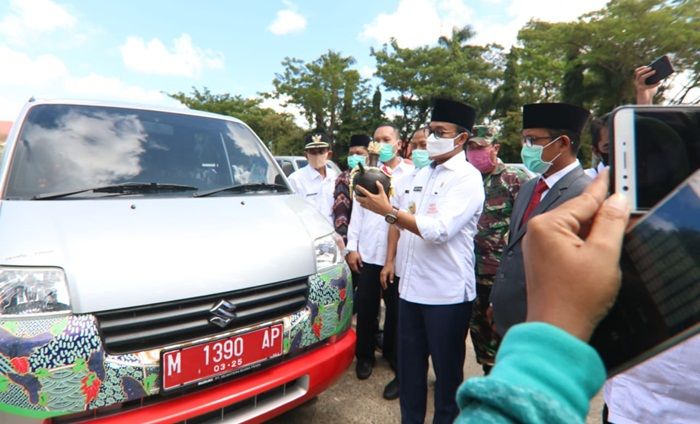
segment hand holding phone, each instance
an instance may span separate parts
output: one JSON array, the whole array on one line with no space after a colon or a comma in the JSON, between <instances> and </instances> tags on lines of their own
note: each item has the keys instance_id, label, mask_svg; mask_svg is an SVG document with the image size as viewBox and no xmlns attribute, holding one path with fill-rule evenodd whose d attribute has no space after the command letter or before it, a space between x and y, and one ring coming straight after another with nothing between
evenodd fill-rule
<instances>
[{"instance_id":1,"label":"hand holding phone","mask_svg":"<svg viewBox=\"0 0 700 424\"><path fill-rule=\"evenodd\" d=\"M591 338L590 343L599 353L610 375L624 370L700 332L700 219L700 171L696 171L653 209L636 223L624 238L620 263L622 282L615 305L599 325Z\"/></svg>"},{"instance_id":2,"label":"hand holding phone","mask_svg":"<svg viewBox=\"0 0 700 424\"><path fill-rule=\"evenodd\" d=\"M649 66L650 69L656 72L644 79L646 85L653 85L661 81L671 75L674 71L669 59L666 55L665 55L652 62Z\"/></svg>"}]
</instances>

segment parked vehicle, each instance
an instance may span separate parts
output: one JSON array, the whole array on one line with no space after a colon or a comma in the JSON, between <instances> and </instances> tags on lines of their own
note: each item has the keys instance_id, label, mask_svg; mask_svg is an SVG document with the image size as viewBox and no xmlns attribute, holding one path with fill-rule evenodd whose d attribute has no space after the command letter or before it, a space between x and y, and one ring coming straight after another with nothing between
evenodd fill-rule
<instances>
[{"instance_id":1,"label":"parked vehicle","mask_svg":"<svg viewBox=\"0 0 700 424\"><path fill-rule=\"evenodd\" d=\"M355 335L351 329L352 283L342 253L342 242L322 216L291 192L285 177L258 137L238 119L201 112L86 102L34 101L26 105L9 135L0 171L0 381L0 423L93 421L126 423L225 420L233 422L259 422L279 414L318 395L345 371L353 359Z\"/></svg>"},{"instance_id":2,"label":"parked vehicle","mask_svg":"<svg viewBox=\"0 0 700 424\"><path fill-rule=\"evenodd\" d=\"M309 164L305 156L275 156L275 159L282 169L285 175L288 176L295 171ZM339 174L342 172L338 166L333 161L329 160L327 163L328 167L333 169Z\"/></svg>"}]
</instances>

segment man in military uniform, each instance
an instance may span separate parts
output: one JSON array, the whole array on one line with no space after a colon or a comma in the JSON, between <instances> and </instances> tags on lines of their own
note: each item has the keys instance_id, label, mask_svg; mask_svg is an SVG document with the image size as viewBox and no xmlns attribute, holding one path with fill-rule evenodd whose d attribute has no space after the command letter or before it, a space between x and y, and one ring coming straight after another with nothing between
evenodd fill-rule
<instances>
[{"instance_id":1,"label":"man in military uniform","mask_svg":"<svg viewBox=\"0 0 700 424\"><path fill-rule=\"evenodd\" d=\"M485 374L488 374L493 365L500 338L492 329L491 321L487 316L491 287L500 262L502 253L508 241L508 231L513 204L522 183L528 180L529 176L519 168L505 165L498 156L500 145L495 138L495 128L488 126L474 126L475 136L469 139L467 147L467 158L482 174L485 193L485 200L482 214L479 219L475 241L476 265L476 287L477 297L474 304L470 324L471 338L474 345L477 362L482 365Z\"/></svg>"}]
</instances>

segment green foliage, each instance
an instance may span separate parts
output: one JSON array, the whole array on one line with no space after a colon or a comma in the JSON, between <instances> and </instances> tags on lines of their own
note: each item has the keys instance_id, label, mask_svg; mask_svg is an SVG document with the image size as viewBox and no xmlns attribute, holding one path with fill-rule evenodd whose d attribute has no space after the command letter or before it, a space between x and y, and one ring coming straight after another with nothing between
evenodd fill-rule
<instances>
[{"instance_id":1,"label":"green foliage","mask_svg":"<svg viewBox=\"0 0 700 424\"><path fill-rule=\"evenodd\" d=\"M520 133L522 128L522 115L520 111L507 111L501 122L502 126L498 140L501 146L499 152L499 156L505 163L520 163L521 161L520 153L521 147L521 137Z\"/></svg>"},{"instance_id":2,"label":"green foliage","mask_svg":"<svg viewBox=\"0 0 700 424\"><path fill-rule=\"evenodd\" d=\"M181 92L168 95L190 108L238 118L247 124L266 144L273 154L280 155L299 155L303 150L304 143L303 136L303 130L296 125L293 118L290 114L278 113L271 109L261 107L262 99L246 99L239 95L221 94L212 94L206 87L201 91L193 87L191 95L187 95Z\"/></svg>"},{"instance_id":3,"label":"green foliage","mask_svg":"<svg viewBox=\"0 0 700 424\"><path fill-rule=\"evenodd\" d=\"M261 95L299 108L311 128L323 129L333 136L336 162L343 163L350 135L357 133L371 134L377 125L387 120L382 107L388 107L387 114L406 140L415 129L427 122L430 103L434 97L443 96L463 101L477 108L477 122L490 122L501 128L501 157L507 162L520 162L521 106L526 103L561 101L583 106L599 116L619 105L634 102L633 70L664 54L669 54L677 73L683 75L684 88L673 98L668 98L669 78L660 88L655 100L676 103L700 100L688 98L688 92L700 83L700 0L611 0L604 8L582 16L572 22L553 23L531 20L518 33L518 44L505 53L499 45L476 46L468 44L474 33L470 27L454 28L449 36L441 36L433 47L403 48L394 40L379 49L370 49L377 63L376 77L381 83L373 88L353 67L355 58L330 50L308 63L296 58L286 58L282 63L283 71L275 75L273 92ZM206 88L201 92L194 88L191 96L180 93L170 95L190 107L238 117L250 125L276 154L300 154L303 149L303 131L295 125L291 116L261 107L261 100L226 94L213 95ZM579 156L584 166L590 162L590 141L585 129Z\"/></svg>"},{"instance_id":4,"label":"green foliage","mask_svg":"<svg viewBox=\"0 0 700 424\"><path fill-rule=\"evenodd\" d=\"M466 44L474 34L470 27L454 28L450 37L441 37L436 47L401 48L394 39L380 50L371 49L377 63L377 76L382 79L385 89L396 94L387 104L400 112L394 122L400 129L402 138L407 138L417 128L426 123L431 100L436 97L447 97L465 102L475 107L481 116L486 116L491 112L493 101L492 91L497 87L505 65L501 49L498 45L478 46Z\"/></svg>"},{"instance_id":5,"label":"green foliage","mask_svg":"<svg viewBox=\"0 0 700 424\"><path fill-rule=\"evenodd\" d=\"M381 93L377 87L370 98L371 90L366 80L361 78L358 71L350 68L356 61L351 57L344 57L340 53L330 50L308 64L296 58L285 58L282 64L284 71L273 79L274 91L263 96L279 99L284 104L292 104L300 108L310 127L326 131L334 140L333 148L337 162L342 163L347 153L349 141L352 134L361 133L371 134L375 127L385 119L381 107Z\"/></svg>"},{"instance_id":6,"label":"green foliage","mask_svg":"<svg viewBox=\"0 0 700 424\"><path fill-rule=\"evenodd\" d=\"M542 101L563 101L584 106L599 114L605 113L619 105L634 102L633 71L639 66L647 64L657 57L666 54L670 55L677 72L688 71L690 86L698 86L700 70L700 0L667 1L663 0L612 0L605 8L582 16L575 22L550 24L545 22L531 21L519 32L519 40L523 44L519 73L526 98ZM661 86L656 101L663 100L671 79ZM682 95L675 99L667 99L679 102L683 100Z\"/></svg>"}]
</instances>

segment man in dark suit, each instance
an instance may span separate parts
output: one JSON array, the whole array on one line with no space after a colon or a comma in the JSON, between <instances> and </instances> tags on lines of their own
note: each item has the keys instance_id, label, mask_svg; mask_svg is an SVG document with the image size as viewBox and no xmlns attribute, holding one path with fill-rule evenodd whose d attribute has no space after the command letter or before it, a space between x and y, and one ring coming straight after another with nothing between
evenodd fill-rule
<instances>
[{"instance_id":1,"label":"man in dark suit","mask_svg":"<svg viewBox=\"0 0 700 424\"><path fill-rule=\"evenodd\" d=\"M511 326L525 321L527 309L525 274L523 262L522 240L527 228L527 221L532 217L550 210L570 199L579 195L591 181L576 158L580 143L580 136L590 113L583 108L563 103L526 104L523 108L523 121L521 157L527 168L540 176L530 180L522 186L513 206L509 230L509 242L503 254L491 294L491 302L493 306L493 318L498 334L502 337ZM547 261L548 257L542 257L541 261ZM552 263L551 267L556 267L557 263Z\"/></svg>"}]
</instances>

